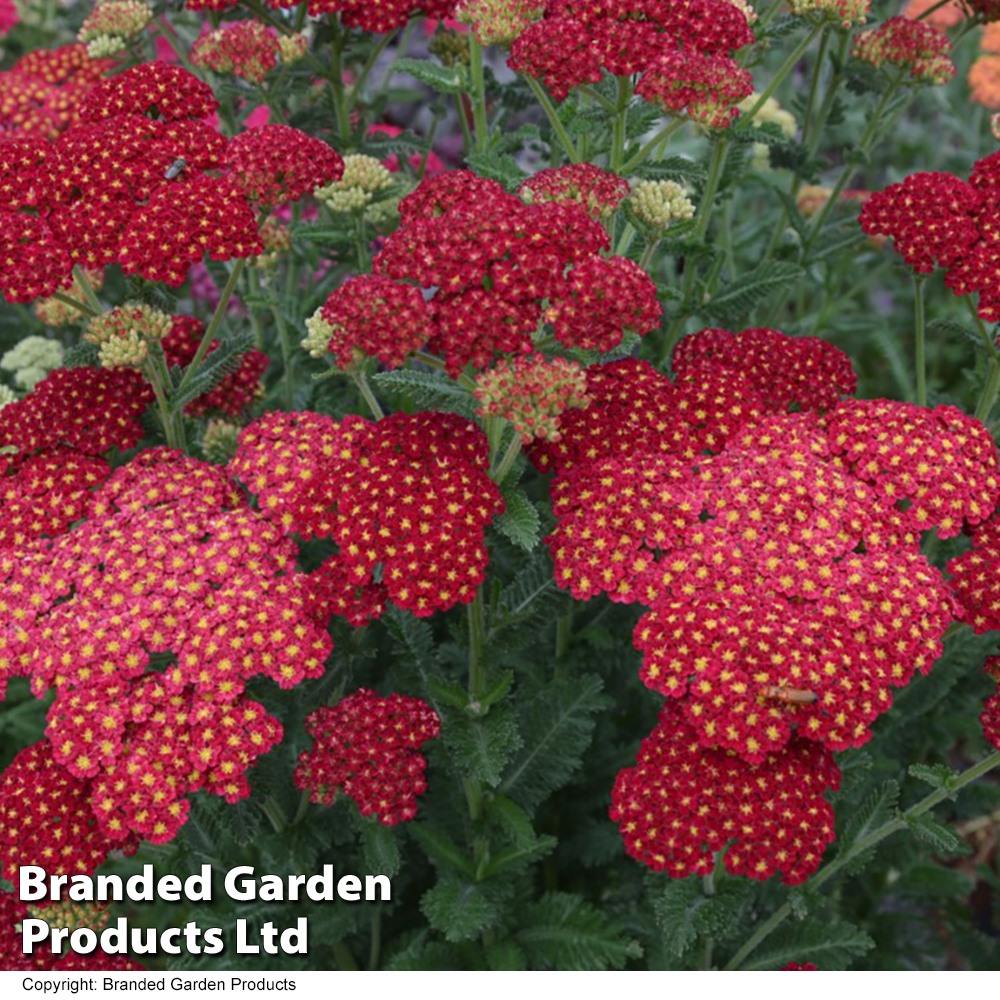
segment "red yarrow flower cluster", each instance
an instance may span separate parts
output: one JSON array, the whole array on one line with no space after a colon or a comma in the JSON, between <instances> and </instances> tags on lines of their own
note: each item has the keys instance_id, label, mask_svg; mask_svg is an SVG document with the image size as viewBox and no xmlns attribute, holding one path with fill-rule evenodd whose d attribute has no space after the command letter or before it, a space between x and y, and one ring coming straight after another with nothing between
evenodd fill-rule
<instances>
[{"instance_id":1,"label":"red yarrow flower cluster","mask_svg":"<svg viewBox=\"0 0 1000 1000\"><path fill-rule=\"evenodd\" d=\"M749 764L731 752L703 749L695 733L669 705L661 712L659 724L640 746L635 766L619 771L612 794L611 818L619 825L627 853L655 871L663 871L673 878L710 875L715 867L715 854L727 846L723 863L731 874L764 881L779 873L785 885L804 883L818 868L825 850L834 838L834 812L822 795L840 787L840 774L829 752L816 746L796 744L768 756L758 764Z\"/></svg>"},{"instance_id":2,"label":"red yarrow flower cluster","mask_svg":"<svg viewBox=\"0 0 1000 1000\"><path fill-rule=\"evenodd\" d=\"M488 444L478 427L453 414L437 413L396 414L374 423L354 416L339 422L313 414L268 414L245 429L229 471L255 494L261 511L281 524L284 531L306 538L330 538L338 544L337 568L348 570L355 585L363 589L371 586L377 566L389 600L421 617L472 601L485 576L488 554L483 535L486 526L504 509L501 495L488 476Z\"/></svg>"},{"instance_id":3,"label":"red yarrow flower cluster","mask_svg":"<svg viewBox=\"0 0 1000 1000\"><path fill-rule=\"evenodd\" d=\"M943 84L955 75L956 69L949 55L951 44L946 33L926 22L904 17L892 17L874 29L859 33L854 40L853 53L855 57L878 68L890 65L904 68L913 79L924 83Z\"/></svg>"},{"instance_id":4,"label":"red yarrow flower cluster","mask_svg":"<svg viewBox=\"0 0 1000 1000\"><path fill-rule=\"evenodd\" d=\"M141 64L98 85L83 104L83 122L43 148L16 144L12 149L16 182L0 194L5 255L0 260L0 286L7 297L23 302L70 286L72 264L94 271L117 262L129 273L178 286L190 267L207 255L217 260L254 256L263 250L254 213L242 187L240 172L214 175L225 166L226 139L199 119L217 106L207 86L182 69L162 63ZM5 153L12 140L0 141L0 153Z\"/></svg>"},{"instance_id":5,"label":"red yarrow flower cluster","mask_svg":"<svg viewBox=\"0 0 1000 1000\"><path fill-rule=\"evenodd\" d=\"M213 388L187 405L186 412L196 416L208 413L219 413L234 417L239 416L263 393L262 378L269 365L268 354L253 348L240 357L238 369L225 377ZM161 342L167 364L187 367L193 359L204 334L204 324L193 317L177 315L172 318L170 330ZM221 346L221 341L215 338L210 345L207 358Z\"/></svg>"},{"instance_id":6,"label":"red yarrow flower cluster","mask_svg":"<svg viewBox=\"0 0 1000 1000\"><path fill-rule=\"evenodd\" d=\"M227 23L200 36L193 45L190 56L192 64L206 68L218 73L227 73L259 84L277 65L280 49L276 33L256 20Z\"/></svg>"},{"instance_id":7,"label":"red yarrow flower cluster","mask_svg":"<svg viewBox=\"0 0 1000 1000\"><path fill-rule=\"evenodd\" d=\"M858 220L867 234L892 237L897 251L917 273L930 274L937 266L946 270L946 285L957 295L979 293L979 316L991 322L1000 321L1000 282L997 277L996 261L1000 244L1000 152L976 161L968 182L950 173L918 173L871 195L865 202Z\"/></svg>"},{"instance_id":8,"label":"red yarrow flower cluster","mask_svg":"<svg viewBox=\"0 0 1000 1000\"><path fill-rule=\"evenodd\" d=\"M637 95L667 112L686 116L709 128L726 129L739 114L736 104L753 94L753 82L750 73L729 57L685 50L663 52L650 64L636 88Z\"/></svg>"},{"instance_id":9,"label":"red yarrow flower cluster","mask_svg":"<svg viewBox=\"0 0 1000 1000\"><path fill-rule=\"evenodd\" d=\"M450 374L457 375L469 363L480 369L491 365L495 353L529 353L535 333L548 321L562 344L610 350L630 331L643 336L658 325L661 312L654 284L639 267L622 258L601 256L609 247L607 231L576 201L542 201L528 205L496 184L466 172L450 172L423 182L401 205L402 227L390 236L374 261L375 274L427 289L432 320L426 350L443 355Z\"/></svg>"},{"instance_id":10,"label":"red yarrow flower cluster","mask_svg":"<svg viewBox=\"0 0 1000 1000\"><path fill-rule=\"evenodd\" d=\"M340 155L324 142L286 125L272 124L243 131L229 143L225 158L226 167L248 198L265 208L289 201L297 201L317 188L341 180L345 164Z\"/></svg>"},{"instance_id":11,"label":"red yarrow flower cluster","mask_svg":"<svg viewBox=\"0 0 1000 1000\"><path fill-rule=\"evenodd\" d=\"M147 449L91 494L86 521L51 541L35 542L0 560L2 629L0 633L0 684L10 675L27 675L37 696L56 688L47 729L54 759L78 779L92 782L87 798L104 836L123 843L137 835L160 843L172 838L188 816L188 794L203 788L234 802L250 794L245 772L281 738L281 725L242 693L249 679L264 675L285 689L322 674L332 644L302 574L295 570L295 546L261 516L249 509L222 469L165 449Z\"/></svg>"},{"instance_id":12,"label":"red yarrow flower cluster","mask_svg":"<svg viewBox=\"0 0 1000 1000\"><path fill-rule=\"evenodd\" d=\"M138 372L126 369L105 370L81 367L53 371L24 398L0 409L0 446L12 446L21 455L62 446L90 455L100 455L114 448L124 450L133 447L142 436L142 428L138 419L152 399L152 393Z\"/></svg>"},{"instance_id":13,"label":"red yarrow flower cluster","mask_svg":"<svg viewBox=\"0 0 1000 1000\"><path fill-rule=\"evenodd\" d=\"M9 71L0 73L0 131L9 134L29 134L50 140L79 120L80 104L103 75L113 68L115 61L108 59L90 59L83 44L76 43L52 50L34 50L19 58Z\"/></svg>"},{"instance_id":14,"label":"red yarrow flower cluster","mask_svg":"<svg viewBox=\"0 0 1000 1000\"><path fill-rule=\"evenodd\" d=\"M801 347L774 331L750 331L745 353L726 355L745 336L705 330L681 354L676 384L636 360L595 367L588 375L589 408L564 415L560 442L531 447L535 462L560 473L551 488L558 526L549 538L558 585L584 600L598 593L650 608L635 630L645 684L677 702L705 748L726 748L753 764L801 737L838 750L866 742L872 722L891 707L891 692L931 666L941 651L941 637L957 610L941 574L918 553L923 531L935 528L946 538L990 515L998 494L996 450L983 426L949 407L929 411L887 401L836 400L852 381L850 368L833 354L816 352L823 364L803 364L816 348L806 340ZM727 364L751 358L749 379L738 380ZM790 407L834 407L824 414Z\"/></svg>"},{"instance_id":15,"label":"red yarrow flower cluster","mask_svg":"<svg viewBox=\"0 0 1000 1000\"><path fill-rule=\"evenodd\" d=\"M21 750L0 776L0 860L6 877L14 881L22 865L40 865L49 874L92 874L114 848L133 852L138 845L134 837L120 843L110 840L100 828L91 805L92 790L89 782L75 777L55 761L50 743L43 741Z\"/></svg>"},{"instance_id":16,"label":"red yarrow flower cluster","mask_svg":"<svg viewBox=\"0 0 1000 1000\"><path fill-rule=\"evenodd\" d=\"M306 728L315 741L313 747L300 755L294 778L298 787L309 792L312 802L330 806L341 793L352 799L363 816L372 816L386 828L413 819L417 812L417 799L426 789L426 759L419 751L424 743L439 736L440 718L426 703L416 698L395 694L383 698L372 690L362 689L344 698L333 707L320 708L307 717Z\"/></svg>"},{"instance_id":17,"label":"red yarrow flower cluster","mask_svg":"<svg viewBox=\"0 0 1000 1000\"><path fill-rule=\"evenodd\" d=\"M557 99L564 99L574 87L600 81L604 70L615 75L647 74L639 84L651 93L657 88L648 79L649 72L664 73L663 56L702 57L717 66L728 65L727 54L751 43L755 37L743 12L724 0L648 0L638 5L632 0L602 0L596 3L577 0L550 0L544 6L544 17L526 28L513 43L509 63L513 69L542 80Z\"/></svg>"},{"instance_id":18,"label":"red yarrow flower cluster","mask_svg":"<svg viewBox=\"0 0 1000 1000\"><path fill-rule=\"evenodd\" d=\"M593 219L605 221L613 214L630 192L630 187L626 179L588 163L580 163L542 170L521 183L518 188L518 193L523 201L529 204L544 202L572 202L583 206Z\"/></svg>"},{"instance_id":19,"label":"red yarrow flower cluster","mask_svg":"<svg viewBox=\"0 0 1000 1000\"><path fill-rule=\"evenodd\" d=\"M746 377L772 408L784 411L795 405L799 410L830 410L846 395L854 394L857 378L849 358L829 342L817 337L790 337L776 330L755 327L736 334L724 329L706 329L683 338L673 351L672 368L679 376L706 361L732 369Z\"/></svg>"},{"instance_id":20,"label":"red yarrow flower cluster","mask_svg":"<svg viewBox=\"0 0 1000 1000\"><path fill-rule=\"evenodd\" d=\"M426 344L433 332L433 322L430 309L420 289L377 275L362 275L350 279L329 295L322 307L307 322L309 335L305 343L313 355L318 357L328 352L332 354L340 367L345 368L357 360L359 354L378 358L390 368L402 366L409 355Z\"/></svg>"}]
</instances>

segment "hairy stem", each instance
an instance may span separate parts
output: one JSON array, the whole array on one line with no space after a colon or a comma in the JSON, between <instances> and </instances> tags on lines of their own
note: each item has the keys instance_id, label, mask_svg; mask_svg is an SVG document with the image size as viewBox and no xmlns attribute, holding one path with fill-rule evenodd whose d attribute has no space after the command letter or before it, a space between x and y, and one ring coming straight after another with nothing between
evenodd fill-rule
<instances>
[{"instance_id":1,"label":"hairy stem","mask_svg":"<svg viewBox=\"0 0 1000 1000\"><path fill-rule=\"evenodd\" d=\"M549 96L537 79L526 74L523 77L530 87L543 110L565 153L570 162L576 164L581 162L580 156L573 142L561 120L556 109Z\"/></svg>"},{"instance_id":2,"label":"hairy stem","mask_svg":"<svg viewBox=\"0 0 1000 1000\"><path fill-rule=\"evenodd\" d=\"M925 281L920 275L914 275L914 284L915 301L914 310L915 352L916 386L916 404L924 408L927 404L927 387L925 331L926 325L925 294L924 296Z\"/></svg>"}]
</instances>

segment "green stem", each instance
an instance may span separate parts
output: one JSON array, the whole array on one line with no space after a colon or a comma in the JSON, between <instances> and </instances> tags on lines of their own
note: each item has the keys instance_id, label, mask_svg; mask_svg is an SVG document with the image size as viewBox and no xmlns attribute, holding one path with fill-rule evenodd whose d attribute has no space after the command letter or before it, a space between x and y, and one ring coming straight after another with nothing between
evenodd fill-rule
<instances>
[{"instance_id":1,"label":"green stem","mask_svg":"<svg viewBox=\"0 0 1000 1000\"><path fill-rule=\"evenodd\" d=\"M275 833L279 834L283 833L287 826L287 822L280 805L275 798L268 798L263 805L263 811L270 821Z\"/></svg>"},{"instance_id":2,"label":"green stem","mask_svg":"<svg viewBox=\"0 0 1000 1000\"><path fill-rule=\"evenodd\" d=\"M464 95L458 93L455 97L457 111L457 115L463 137L463 145L466 155L473 150L474 144L471 130L469 126Z\"/></svg>"},{"instance_id":3,"label":"green stem","mask_svg":"<svg viewBox=\"0 0 1000 1000\"><path fill-rule=\"evenodd\" d=\"M364 87L378 59L388 46L396 38L396 32L390 32L383 36L377 44L362 69L356 81L353 85L351 94L346 104L346 109L349 116L363 94Z\"/></svg>"},{"instance_id":4,"label":"green stem","mask_svg":"<svg viewBox=\"0 0 1000 1000\"><path fill-rule=\"evenodd\" d=\"M521 451L522 443L520 434L515 431L514 435L503 456L500 463L491 475L494 481L501 484L512 468L517 458Z\"/></svg>"},{"instance_id":5,"label":"green stem","mask_svg":"<svg viewBox=\"0 0 1000 1000\"><path fill-rule=\"evenodd\" d=\"M777 89L784 80L793 70L813 40L822 28L822 21L813 26L788 57L751 108L741 116L741 121L751 121Z\"/></svg>"},{"instance_id":6,"label":"green stem","mask_svg":"<svg viewBox=\"0 0 1000 1000\"><path fill-rule=\"evenodd\" d=\"M85 303L78 300L64 293L58 291L53 293L51 297L72 307L81 313L87 316L92 317L99 315L100 310L95 310Z\"/></svg>"},{"instance_id":7,"label":"green stem","mask_svg":"<svg viewBox=\"0 0 1000 1000\"><path fill-rule=\"evenodd\" d=\"M285 321L280 304L276 301L271 304L271 312L278 330L283 367L282 380L284 404L286 412L292 412L294 405L294 382L292 370L294 353L290 338L288 327Z\"/></svg>"},{"instance_id":8,"label":"green stem","mask_svg":"<svg viewBox=\"0 0 1000 1000\"><path fill-rule=\"evenodd\" d=\"M525 74L524 78L541 106L567 157L571 163L577 164L581 162L579 154L564 125L559 117L558 113L549 96L537 79Z\"/></svg>"},{"instance_id":9,"label":"green stem","mask_svg":"<svg viewBox=\"0 0 1000 1000\"><path fill-rule=\"evenodd\" d=\"M102 310L102 307L94 291L92 284L84 271L77 264L73 268L73 273L83 292L85 300L92 310L99 314Z\"/></svg>"},{"instance_id":10,"label":"green stem","mask_svg":"<svg viewBox=\"0 0 1000 1000\"><path fill-rule=\"evenodd\" d=\"M937 789L908 810L883 824L866 837L862 838L818 872L807 884L810 889L818 889L857 857L877 845L883 840L906 827L913 821L985 774L1000 765L1000 751L996 751L965 771L949 783L947 787ZM724 967L724 972L738 969L750 954L793 913L791 903L786 902L764 921Z\"/></svg>"},{"instance_id":11,"label":"green stem","mask_svg":"<svg viewBox=\"0 0 1000 1000\"><path fill-rule=\"evenodd\" d=\"M339 30L331 43L331 66L329 71L325 74L332 94L337 122L337 130L341 141L345 146L349 144L351 132L350 121L350 113L347 101L343 79L343 37Z\"/></svg>"},{"instance_id":12,"label":"green stem","mask_svg":"<svg viewBox=\"0 0 1000 1000\"><path fill-rule=\"evenodd\" d=\"M607 98L601 94L595 89L589 86L584 85L576 88L578 93L586 96L598 103L605 110L613 114L616 110L615 102Z\"/></svg>"},{"instance_id":13,"label":"green stem","mask_svg":"<svg viewBox=\"0 0 1000 1000\"><path fill-rule=\"evenodd\" d=\"M820 42L812 72L807 100L802 118L803 123L802 136L802 143L807 145L812 123L812 114L818 92L830 39L830 25L825 25L821 31Z\"/></svg>"},{"instance_id":14,"label":"green stem","mask_svg":"<svg viewBox=\"0 0 1000 1000\"><path fill-rule=\"evenodd\" d=\"M333 942L332 947L333 953L342 971L351 971L355 972L360 971L357 963L350 949L343 940L339 939Z\"/></svg>"},{"instance_id":15,"label":"green stem","mask_svg":"<svg viewBox=\"0 0 1000 1000\"><path fill-rule=\"evenodd\" d=\"M924 287L925 283L923 277L914 274L914 292L915 296L914 315L915 341L916 395L916 402L918 406L927 407L927 401L926 344L926 317Z\"/></svg>"},{"instance_id":16,"label":"green stem","mask_svg":"<svg viewBox=\"0 0 1000 1000\"><path fill-rule=\"evenodd\" d=\"M1000 386L1000 355L995 355L990 359L988 377L974 415L977 420L985 422L989 416L995 404Z\"/></svg>"},{"instance_id":17,"label":"green stem","mask_svg":"<svg viewBox=\"0 0 1000 1000\"><path fill-rule=\"evenodd\" d=\"M994 341L990 336L979 314L970 294L963 297L970 314L983 342L988 355L992 357L997 354L997 347Z\"/></svg>"},{"instance_id":18,"label":"green stem","mask_svg":"<svg viewBox=\"0 0 1000 1000\"><path fill-rule=\"evenodd\" d=\"M641 269L648 273L656 252L660 244L660 240L654 237L649 239L649 241L638 262Z\"/></svg>"},{"instance_id":19,"label":"green stem","mask_svg":"<svg viewBox=\"0 0 1000 1000\"><path fill-rule=\"evenodd\" d=\"M614 256L624 256L630 247L636 234L636 230L632 223L627 222L615 246L614 251Z\"/></svg>"},{"instance_id":20,"label":"green stem","mask_svg":"<svg viewBox=\"0 0 1000 1000\"><path fill-rule=\"evenodd\" d=\"M939 9L952 1L953 0L938 0L938 2L926 9L915 18L918 20L922 20L927 18Z\"/></svg>"},{"instance_id":21,"label":"green stem","mask_svg":"<svg viewBox=\"0 0 1000 1000\"><path fill-rule=\"evenodd\" d=\"M613 124L612 144L610 152L609 165L612 172L620 173L624 161L628 107L632 93L630 79L626 76L617 76L617 83L618 96Z\"/></svg>"},{"instance_id":22,"label":"green stem","mask_svg":"<svg viewBox=\"0 0 1000 1000\"><path fill-rule=\"evenodd\" d=\"M470 73L472 88L472 95L475 148L477 152L484 152L488 144L488 121L486 107L486 102L484 68L482 47L477 40L474 33L470 33Z\"/></svg>"},{"instance_id":23,"label":"green stem","mask_svg":"<svg viewBox=\"0 0 1000 1000\"><path fill-rule=\"evenodd\" d=\"M572 637L572 629L573 619L572 612L567 612L558 618L556 624L555 651L554 655L555 665L554 679L559 680L564 680L568 674L568 653Z\"/></svg>"},{"instance_id":24,"label":"green stem","mask_svg":"<svg viewBox=\"0 0 1000 1000\"><path fill-rule=\"evenodd\" d=\"M368 406L371 413L376 420L381 420L385 415L367 380L365 373L360 369L353 373L352 377L360 393Z\"/></svg>"},{"instance_id":25,"label":"green stem","mask_svg":"<svg viewBox=\"0 0 1000 1000\"><path fill-rule=\"evenodd\" d=\"M665 143L668 138L683 127L687 123L685 119L676 119L668 124L642 146L638 152L623 165L620 172L624 174L629 174L648 159L660 145Z\"/></svg>"},{"instance_id":26,"label":"green stem","mask_svg":"<svg viewBox=\"0 0 1000 1000\"><path fill-rule=\"evenodd\" d=\"M203 335L193 359L187 367L174 395L178 395L185 389L200 367L216 335L246 262L246 258L238 258L228 279L214 313Z\"/></svg>"},{"instance_id":27,"label":"green stem","mask_svg":"<svg viewBox=\"0 0 1000 1000\"><path fill-rule=\"evenodd\" d=\"M694 242L701 242L706 236L716 196L725 165L728 149L729 137L721 137L716 140L710 160L705 188L697 209L692 236ZM661 352L660 365L666 364L689 318L689 314L682 311L668 329ZM689 260L686 267L682 287L681 301L683 310L687 307L697 276L697 267Z\"/></svg>"},{"instance_id":28,"label":"green stem","mask_svg":"<svg viewBox=\"0 0 1000 1000\"><path fill-rule=\"evenodd\" d=\"M371 942L369 956L368 967L369 971L377 971L379 964L381 946L381 906L376 905L371 918Z\"/></svg>"},{"instance_id":29,"label":"green stem","mask_svg":"<svg viewBox=\"0 0 1000 1000\"><path fill-rule=\"evenodd\" d=\"M471 699L475 700L485 692L485 668L484 664L485 632L483 587L479 587L473 601L468 607L469 651L468 667L469 671L469 694Z\"/></svg>"}]
</instances>

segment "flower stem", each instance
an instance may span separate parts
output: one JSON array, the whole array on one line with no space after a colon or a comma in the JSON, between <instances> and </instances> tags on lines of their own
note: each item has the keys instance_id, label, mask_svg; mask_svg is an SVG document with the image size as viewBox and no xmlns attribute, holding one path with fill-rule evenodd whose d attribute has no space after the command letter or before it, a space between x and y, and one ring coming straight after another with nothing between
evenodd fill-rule
<instances>
[{"instance_id":1,"label":"flower stem","mask_svg":"<svg viewBox=\"0 0 1000 1000\"><path fill-rule=\"evenodd\" d=\"M580 156L564 125L559 117L558 113L549 96L537 79L525 73L524 78L535 95L570 162L576 164L581 162Z\"/></svg>"},{"instance_id":2,"label":"flower stem","mask_svg":"<svg viewBox=\"0 0 1000 1000\"><path fill-rule=\"evenodd\" d=\"M489 134L486 101L483 55L482 48L473 32L470 36L470 74L472 86L472 96L475 148L477 152L484 152L487 147Z\"/></svg>"},{"instance_id":3,"label":"flower stem","mask_svg":"<svg viewBox=\"0 0 1000 1000\"><path fill-rule=\"evenodd\" d=\"M927 407L926 353L925 340L926 317L924 287L925 283L922 276L914 275L915 304L914 309L916 388L916 402L918 406Z\"/></svg>"},{"instance_id":4,"label":"flower stem","mask_svg":"<svg viewBox=\"0 0 1000 1000\"><path fill-rule=\"evenodd\" d=\"M497 483L502 483L512 468L517 458L521 451L522 443L520 434L515 431L512 439L495 471L491 474L491 478Z\"/></svg>"},{"instance_id":5,"label":"flower stem","mask_svg":"<svg viewBox=\"0 0 1000 1000\"><path fill-rule=\"evenodd\" d=\"M352 377L361 395L368 406L371 413L376 420L381 420L385 415L369 384L366 376L363 371L359 370L353 373Z\"/></svg>"},{"instance_id":6,"label":"flower stem","mask_svg":"<svg viewBox=\"0 0 1000 1000\"><path fill-rule=\"evenodd\" d=\"M987 378L985 385L974 415L976 419L985 422L989 416L995 404L1000 387L1000 355L994 355L990 360Z\"/></svg>"},{"instance_id":7,"label":"flower stem","mask_svg":"<svg viewBox=\"0 0 1000 1000\"><path fill-rule=\"evenodd\" d=\"M727 155L729 139L721 136L715 143L710 160L705 188L697 209L692 237L696 243L704 239L707 232L715 199L723 173ZM689 317L688 313L682 312L675 319L668 330L660 356L660 366L665 365L669 359L675 345L680 336ZM681 297L682 309L687 307L697 277L698 269L692 261L688 260L686 264Z\"/></svg>"},{"instance_id":8,"label":"flower stem","mask_svg":"<svg viewBox=\"0 0 1000 1000\"><path fill-rule=\"evenodd\" d=\"M627 127L628 107L632 94L630 81L627 76L617 76L617 82L618 96L613 124L612 143L609 156L609 165L612 172L621 173L624 160Z\"/></svg>"},{"instance_id":9,"label":"flower stem","mask_svg":"<svg viewBox=\"0 0 1000 1000\"><path fill-rule=\"evenodd\" d=\"M238 258L223 291L214 313L204 333L192 360L186 369L174 395L178 395L185 389L200 367L216 335L246 262L246 258Z\"/></svg>"},{"instance_id":10,"label":"flower stem","mask_svg":"<svg viewBox=\"0 0 1000 1000\"><path fill-rule=\"evenodd\" d=\"M821 22L813 26L791 53L750 109L741 116L741 120L748 121L752 120L785 79L793 70L813 40L823 27Z\"/></svg>"},{"instance_id":11,"label":"flower stem","mask_svg":"<svg viewBox=\"0 0 1000 1000\"><path fill-rule=\"evenodd\" d=\"M485 673L483 659L483 655L485 644L485 630L483 588L480 587L468 608L469 652L468 666L469 670L469 695L474 700L483 694L485 687Z\"/></svg>"},{"instance_id":12,"label":"flower stem","mask_svg":"<svg viewBox=\"0 0 1000 1000\"><path fill-rule=\"evenodd\" d=\"M102 312L102 307L94 291L92 284L84 271L78 266L74 266L73 273L83 292L85 301L96 314Z\"/></svg>"},{"instance_id":13,"label":"flower stem","mask_svg":"<svg viewBox=\"0 0 1000 1000\"><path fill-rule=\"evenodd\" d=\"M84 315L91 317L99 315L100 310L95 310L85 303L78 300L64 293L58 291L53 293L51 297L72 307Z\"/></svg>"},{"instance_id":14,"label":"flower stem","mask_svg":"<svg viewBox=\"0 0 1000 1000\"><path fill-rule=\"evenodd\" d=\"M959 775L946 787L937 789L908 810L884 823L870 834L854 843L849 849L823 868L806 884L812 889L817 889L856 858L894 833L906 828L910 822L927 812L958 791L1000 765L1000 750L988 756ZM764 921L724 967L724 972L738 969L751 953L784 922L792 912L791 903L786 902Z\"/></svg>"},{"instance_id":15,"label":"flower stem","mask_svg":"<svg viewBox=\"0 0 1000 1000\"><path fill-rule=\"evenodd\" d=\"M683 127L687 123L685 119L676 119L668 124L642 146L638 152L622 166L620 173L629 174L649 158L661 144L665 143L668 138Z\"/></svg>"}]
</instances>

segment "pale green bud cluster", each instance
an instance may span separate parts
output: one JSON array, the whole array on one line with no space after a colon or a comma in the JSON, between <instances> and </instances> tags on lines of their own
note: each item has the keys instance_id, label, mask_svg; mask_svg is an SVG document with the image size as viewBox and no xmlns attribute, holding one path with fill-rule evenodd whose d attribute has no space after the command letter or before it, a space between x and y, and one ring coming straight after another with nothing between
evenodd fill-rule
<instances>
[{"instance_id":1,"label":"pale green bud cluster","mask_svg":"<svg viewBox=\"0 0 1000 1000\"><path fill-rule=\"evenodd\" d=\"M236 453L241 426L236 423L220 419L213 419L208 421L201 440L202 451L208 461L219 464L226 464Z\"/></svg>"},{"instance_id":2,"label":"pale green bud cluster","mask_svg":"<svg viewBox=\"0 0 1000 1000\"><path fill-rule=\"evenodd\" d=\"M337 328L322 315L321 311L317 311L305 321L307 335L301 342L301 346L314 358L322 358L328 351L330 341Z\"/></svg>"},{"instance_id":3,"label":"pale green bud cluster","mask_svg":"<svg viewBox=\"0 0 1000 1000\"><path fill-rule=\"evenodd\" d=\"M147 359L150 342L161 340L169 332L172 322L168 314L142 303L127 303L122 306L94 317L88 323L82 339L99 346L99 357L103 367L139 367Z\"/></svg>"},{"instance_id":4,"label":"pale green bud cluster","mask_svg":"<svg viewBox=\"0 0 1000 1000\"><path fill-rule=\"evenodd\" d=\"M539 0L460 0L455 12L455 17L459 22L473 27L478 42L484 46L496 44L508 46L514 41L533 23L539 20L544 15L545 4Z\"/></svg>"},{"instance_id":5,"label":"pale green bud cluster","mask_svg":"<svg viewBox=\"0 0 1000 1000\"><path fill-rule=\"evenodd\" d=\"M302 59L308 50L309 40L307 33L298 33L290 35L280 35L277 39L282 62L290 65Z\"/></svg>"},{"instance_id":6,"label":"pale green bud cluster","mask_svg":"<svg viewBox=\"0 0 1000 1000\"><path fill-rule=\"evenodd\" d=\"M88 55L92 58L101 58L113 55L124 50L127 46L128 39L144 30L152 18L153 11L139 0L101 0L84 21L78 33L78 40L87 44Z\"/></svg>"},{"instance_id":7,"label":"pale green bud cluster","mask_svg":"<svg viewBox=\"0 0 1000 1000\"><path fill-rule=\"evenodd\" d=\"M0 358L0 368L13 373L15 385L29 391L52 371L60 367L64 359L64 349L60 343L42 336L32 335L23 339L19 343Z\"/></svg>"},{"instance_id":8,"label":"pale green bud cluster","mask_svg":"<svg viewBox=\"0 0 1000 1000\"><path fill-rule=\"evenodd\" d=\"M392 186L393 181L391 172L378 160L367 155L355 154L344 157L344 173L341 180L319 188L314 191L314 196L325 204L334 214L348 214L362 212L374 201L377 195Z\"/></svg>"},{"instance_id":9,"label":"pale green bud cluster","mask_svg":"<svg viewBox=\"0 0 1000 1000\"><path fill-rule=\"evenodd\" d=\"M16 402L19 397L10 387L0 383L0 410L11 403ZM6 453L6 449L0 449L0 454Z\"/></svg>"},{"instance_id":10,"label":"pale green bud cluster","mask_svg":"<svg viewBox=\"0 0 1000 1000\"><path fill-rule=\"evenodd\" d=\"M797 123L793 115L781 106L775 98L769 96L754 116L754 122L758 124L771 123L777 125L785 136L790 138L794 136L797 129ZM770 169L770 156L768 144L754 142L751 157L752 168L762 172ZM755 93L746 98L737 105L741 112L747 112L755 106L760 95Z\"/></svg>"},{"instance_id":11,"label":"pale green bud cluster","mask_svg":"<svg viewBox=\"0 0 1000 1000\"><path fill-rule=\"evenodd\" d=\"M848 29L854 24L861 24L866 22L871 0L787 0L793 16L802 17L814 13L820 14L828 19L839 23L844 29Z\"/></svg>"},{"instance_id":12,"label":"pale green bud cluster","mask_svg":"<svg viewBox=\"0 0 1000 1000\"><path fill-rule=\"evenodd\" d=\"M679 183L668 180L642 180L634 188L629 197L629 203L636 217L646 224L656 229L665 228L673 223L691 219L694 214L694 206Z\"/></svg>"}]
</instances>

